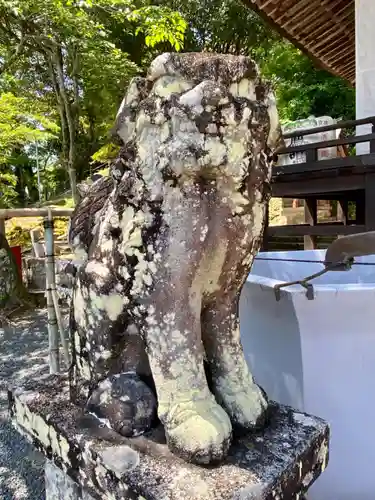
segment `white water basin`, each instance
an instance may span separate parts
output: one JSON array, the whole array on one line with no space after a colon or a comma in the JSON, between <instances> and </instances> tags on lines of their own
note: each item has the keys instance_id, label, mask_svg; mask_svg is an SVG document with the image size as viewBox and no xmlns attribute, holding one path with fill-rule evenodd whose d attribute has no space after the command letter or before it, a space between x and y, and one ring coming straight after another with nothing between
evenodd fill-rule
<instances>
[{"instance_id":1,"label":"white water basin","mask_svg":"<svg viewBox=\"0 0 375 500\"><path fill-rule=\"evenodd\" d=\"M315 298L308 301L305 289L298 285L282 289L280 301L276 301L273 288L276 284L303 278L323 269L323 265L319 263L264 261L256 259L242 292L240 306L241 336L247 360L257 381L267 392L272 399L326 419L331 427L330 461L327 469L309 491L308 500L374 500L375 494L375 266L355 266L350 271L330 272L313 281ZM324 260L325 251L297 251L289 252L260 253L258 257L262 258L312 260L317 261ZM375 256L355 259L358 262L375 262Z\"/></svg>"}]
</instances>

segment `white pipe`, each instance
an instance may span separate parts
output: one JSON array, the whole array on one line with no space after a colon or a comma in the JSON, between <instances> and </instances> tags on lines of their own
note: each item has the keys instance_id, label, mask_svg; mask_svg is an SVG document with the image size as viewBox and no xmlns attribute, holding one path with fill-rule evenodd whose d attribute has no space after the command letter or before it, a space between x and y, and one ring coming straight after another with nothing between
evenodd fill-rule
<instances>
[{"instance_id":1,"label":"white pipe","mask_svg":"<svg viewBox=\"0 0 375 500\"><path fill-rule=\"evenodd\" d=\"M46 266L46 291L47 305L48 325L49 347L49 351L50 373L58 373L60 370L59 347L57 318L53 299L52 290L54 279L54 246L53 221L51 212L49 212L47 217L44 221L46 252L45 264Z\"/></svg>"},{"instance_id":2,"label":"white pipe","mask_svg":"<svg viewBox=\"0 0 375 500\"><path fill-rule=\"evenodd\" d=\"M60 338L63 349L64 356L66 365L66 369L68 370L70 366L70 355L69 344L65 336L61 313L58 301L57 291L54 284L51 291L57 320L58 327L60 334Z\"/></svg>"},{"instance_id":3,"label":"white pipe","mask_svg":"<svg viewBox=\"0 0 375 500\"><path fill-rule=\"evenodd\" d=\"M64 333L64 329L60 309L59 307L56 286L55 271L54 248L53 219L52 212L49 210L48 219L48 224L50 233L49 238L49 246L47 250L47 235L46 238L46 261L49 259L50 267L48 278L49 289L54 309L54 314L58 328L66 365L66 369L68 369L70 365L70 356L69 345ZM53 334L57 336L57 332ZM47 309L48 307L48 301L47 303ZM55 338L53 342L56 342Z\"/></svg>"}]
</instances>

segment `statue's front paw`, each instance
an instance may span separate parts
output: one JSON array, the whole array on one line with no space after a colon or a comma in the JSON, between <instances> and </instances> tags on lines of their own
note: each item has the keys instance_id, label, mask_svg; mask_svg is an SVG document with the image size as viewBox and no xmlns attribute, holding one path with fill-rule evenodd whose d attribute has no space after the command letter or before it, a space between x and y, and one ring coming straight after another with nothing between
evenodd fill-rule
<instances>
[{"instance_id":1,"label":"statue's front paw","mask_svg":"<svg viewBox=\"0 0 375 500\"><path fill-rule=\"evenodd\" d=\"M218 462L225 458L231 443L232 429L230 420L224 409L220 407L211 396L205 400L182 402L172 406L168 412L166 417L162 418L165 428L168 446L172 452L189 462L200 464L208 464Z\"/></svg>"},{"instance_id":2,"label":"statue's front paw","mask_svg":"<svg viewBox=\"0 0 375 500\"><path fill-rule=\"evenodd\" d=\"M134 373L125 373L111 376L101 382L93 392L87 403L87 410L103 420L110 427L117 432L126 437L130 437L139 435L149 430L156 416L156 399L150 388Z\"/></svg>"},{"instance_id":3,"label":"statue's front paw","mask_svg":"<svg viewBox=\"0 0 375 500\"><path fill-rule=\"evenodd\" d=\"M255 430L264 427L268 414L268 399L266 393L257 385L253 381L245 386L241 384L237 385L229 380L221 382L215 393L218 401L226 410L234 427L240 430Z\"/></svg>"}]
</instances>

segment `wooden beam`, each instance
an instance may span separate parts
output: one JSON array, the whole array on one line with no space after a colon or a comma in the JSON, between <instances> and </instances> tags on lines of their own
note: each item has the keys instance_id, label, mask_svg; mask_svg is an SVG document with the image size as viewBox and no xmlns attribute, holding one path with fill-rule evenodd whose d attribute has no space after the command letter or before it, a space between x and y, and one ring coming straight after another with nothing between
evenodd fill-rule
<instances>
[{"instance_id":1,"label":"wooden beam","mask_svg":"<svg viewBox=\"0 0 375 500\"><path fill-rule=\"evenodd\" d=\"M5 219L15 217L39 217L37 216L46 217L51 213L55 217L70 217L74 210L68 208L64 209L56 208L50 208L46 207L44 208L31 208L9 209L0 209L0 219Z\"/></svg>"},{"instance_id":2,"label":"wooden beam","mask_svg":"<svg viewBox=\"0 0 375 500\"><path fill-rule=\"evenodd\" d=\"M309 50L314 50L316 53L318 48L322 45L321 40L326 36L327 44L335 36L337 37L338 33L343 33L344 29L338 29L336 25L331 22L327 21L320 24L321 25L316 25L312 30L307 32L303 39L304 42Z\"/></svg>"},{"instance_id":3,"label":"wooden beam","mask_svg":"<svg viewBox=\"0 0 375 500\"><path fill-rule=\"evenodd\" d=\"M351 48L349 45L346 49L342 47L340 52L337 52L334 56L332 52L330 55L331 56L326 58L326 61L330 63L333 61L333 63L338 64L344 59L345 59L345 64L343 63L345 65L340 64L340 66L344 71L350 64L352 67L355 62L355 53Z\"/></svg>"},{"instance_id":4,"label":"wooden beam","mask_svg":"<svg viewBox=\"0 0 375 500\"><path fill-rule=\"evenodd\" d=\"M259 6L259 8L263 9L267 7L270 4L274 3L274 0L266 0L263 2L251 0Z\"/></svg>"},{"instance_id":5,"label":"wooden beam","mask_svg":"<svg viewBox=\"0 0 375 500\"><path fill-rule=\"evenodd\" d=\"M282 198L304 198L307 196L324 194L342 192L364 189L365 183L365 175L357 175L353 176L348 176L338 177L331 179L324 178L312 179L306 178L303 180L289 182L272 183L272 196Z\"/></svg>"},{"instance_id":6,"label":"wooden beam","mask_svg":"<svg viewBox=\"0 0 375 500\"><path fill-rule=\"evenodd\" d=\"M269 237L274 237L289 236L293 237L310 236L333 236L353 234L361 233L366 231L365 225L354 225L332 224L319 224L315 226L301 224L301 225L271 226L267 227L267 233Z\"/></svg>"},{"instance_id":7,"label":"wooden beam","mask_svg":"<svg viewBox=\"0 0 375 500\"><path fill-rule=\"evenodd\" d=\"M321 0L321 2L324 7L324 5L326 6L325 8L330 11L341 5L345 5L346 7L346 0Z\"/></svg>"},{"instance_id":8,"label":"wooden beam","mask_svg":"<svg viewBox=\"0 0 375 500\"><path fill-rule=\"evenodd\" d=\"M340 158L342 157L315 161L317 162L291 164L273 167L273 178L277 179L278 176L317 171L321 171L323 172L330 169L339 169L351 167L364 167L364 171L368 167L375 167L375 154L373 153L364 155Z\"/></svg>"},{"instance_id":9,"label":"wooden beam","mask_svg":"<svg viewBox=\"0 0 375 500\"><path fill-rule=\"evenodd\" d=\"M355 63L355 54L354 54L348 58L348 63L342 66L342 70L346 72L346 70L348 70L352 68L354 63Z\"/></svg>"},{"instance_id":10,"label":"wooden beam","mask_svg":"<svg viewBox=\"0 0 375 500\"><path fill-rule=\"evenodd\" d=\"M309 47L313 46L316 51L325 41L327 42L336 36L338 32L344 32L347 36L347 37L351 36L351 32L350 28L351 24L349 22L345 23L342 23L339 28L337 26L335 31L335 29L331 28L327 31L327 25L323 25L317 28L307 35L306 40L311 40L311 42L305 46Z\"/></svg>"},{"instance_id":11,"label":"wooden beam","mask_svg":"<svg viewBox=\"0 0 375 500\"><path fill-rule=\"evenodd\" d=\"M327 43L326 46L323 41L319 50L317 46L314 49L315 54L320 57L324 57L326 61L330 63L333 61L333 64L340 65L339 62L342 58L347 57L355 57L355 51L346 38L343 42L337 45L333 42L331 46Z\"/></svg>"},{"instance_id":12,"label":"wooden beam","mask_svg":"<svg viewBox=\"0 0 375 500\"><path fill-rule=\"evenodd\" d=\"M268 15L272 16L273 21L276 22L275 19L277 19L279 24L283 23L286 20L290 18L290 9L294 7L297 1L293 0L283 0L282 5L280 2L275 4L276 3L272 4L275 6L270 11L266 9L265 11ZM276 13L278 15L281 10L281 15L280 17L276 17Z\"/></svg>"},{"instance_id":13,"label":"wooden beam","mask_svg":"<svg viewBox=\"0 0 375 500\"><path fill-rule=\"evenodd\" d=\"M321 54L328 51L330 52L334 50L346 48L349 44L348 43L348 37L346 32L339 32L339 35L336 36L335 39L330 41L325 44L323 38L322 41L310 46L310 50L317 56L321 56Z\"/></svg>"},{"instance_id":14,"label":"wooden beam","mask_svg":"<svg viewBox=\"0 0 375 500\"><path fill-rule=\"evenodd\" d=\"M370 134L360 135L355 136L343 137L344 138L330 140L305 144L289 146L278 150L276 154L286 154L298 152L307 152L310 150L315 150L343 145L363 143L368 142L375 139L375 132Z\"/></svg>"},{"instance_id":15,"label":"wooden beam","mask_svg":"<svg viewBox=\"0 0 375 500\"><path fill-rule=\"evenodd\" d=\"M298 28L309 22L312 18L315 21L320 18L322 23L324 21L321 19L319 5L320 2L315 1L310 2L300 2L295 5L299 7L295 14L291 12L293 9L289 9L292 15L289 21L283 24L283 28L286 29L290 26L290 30L294 32ZM313 8L314 4L316 5L316 9ZM307 16L306 14L309 12Z\"/></svg>"},{"instance_id":16,"label":"wooden beam","mask_svg":"<svg viewBox=\"0 0 375 500\"><path fill-rule=\"evenodd\" d=\"M326 6L325 8L330 11L331 11L333 15L338 16L343 12L345 12L350 7L353 11L354 3L349 4L347 0L335 3L330 0L328 1L323 0L323 2ZM339 9L334 11L335 7L339 5ZM341 8L340 6L341 3Z\"/></svg>"},{"instance_id":17,"label":"wooden beam","mask_svg":"<svg viewBox=\"0 0 375 500\"><path fill-rule=\"evenodd\" d=\"M355 12L355 10L351 8L349 10L348 6L344 6L342 10L339 13L344 12L339 18L340 23L348 17L352 15L354 18Z\"/></svg>"},{"instance_id":18,"label":"wooden beam","mask_svg":"<svg viewBox=\"0 0 375 500\"><path fill-rule=\"evenodd\" d=\"M307 12L309 9L310 11L310 6L312 7L316 6L315 13L317 9L319 12L319 1L315 0L299 0L291 7L287 10L288 14L288 17L290 17L292 23L301 13ZM288 23L284 23L283 26L286 27L290 24Z\"/></svg>"},{"instance_id":19,"label":"wooden beam","mask_svg":"<svg viewBox=\"0 0 375 500\"><path fill-rule=\"evenodd\" d=\"M344 73L347 79L354 79L355 82L356 70L355 68L350 68L350 70L346 71L344 72L346 73Z\"/></svg>"},{"instance_id":20,"label":"wooden beam","mask_svg":"<svg viewBox=\"0 0 375 500\"><path fill-rule=\"evenodd\" d=\"M256 12L269 24L283 36L289 40L302 51L310 57L315 64L336 75L342 77L342 75L339 68L330 66L325 63L323 58L316 57L311 49L306 48L306 43L300 40L288 30L283 28L283 24L280 20L278 24L268 12L261 8L262 3L252 0L241 0L244 4L251 8ZM287 10L288 9L287 2L283 0L282 6ZM276 10L281 5L281 1L278 5L274 4ZM349 85L353 85L353 81L348 80Z\"/></svg>"}]
</instances>

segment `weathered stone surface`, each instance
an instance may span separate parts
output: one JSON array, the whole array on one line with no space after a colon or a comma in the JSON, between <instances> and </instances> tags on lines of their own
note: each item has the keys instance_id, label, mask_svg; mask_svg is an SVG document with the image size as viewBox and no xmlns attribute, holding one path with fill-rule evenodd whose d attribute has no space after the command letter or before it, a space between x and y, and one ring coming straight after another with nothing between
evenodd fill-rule
<instances>
[{"instance_id":1,"label":"weathered stone surface","mask_svg":"<svg viewBox=\"0 0 375 500\"><path fill-rule=\"evenodd\" d=\"M93 391L86 405L88 411L93 413L97 416L110 424L111 421L114 430L124 435L131 436L136 436L151 428L151 426L155 419L157 402L153 392L136 374L128 373L123 374L117 374L109 377L99 384L97 388Z\"/></svg>"},{"instance_id":2,"label":"weathered stone surface","mask_svg":"<svg viewBox=\"0 0 375 500\"><path fill-rule=\"evenodd\" d=\"M51 462L47 459L45 469L45 500L95 500L92 496L85 491L66 474Z\"/></svg>"},{"instance_id":3,"label":"weathered stone surface","mask_svg":"<svg viewBox=\"0 0 375 500\"><path fill-rule=\"evenodd\" d=\"M302 499L302 495L325 468L328 460L328 426L321 419L293 411L289 408L271 405L270 423L264 430L253 435L248 434L234 441L225 460L219 466L203 467L187 463L172 454L166 446L162 428L155 429L147 435L130 439L124 438L69 401L69 387L65 377L49 375L41 380L28 382L25 386L9 393L10 409L13 421L29 440L81 487L84 492L96 500L109 499L186 500L283 500ZM61 500L53 496L50 500Z\"/></svg>"},{"instance_id":4,"label":"weathered stone surface","mask_svg":"<svg viewBox=\"0 0 375 500\"><path fill-rule=\"evenodd\" d=\"M100 382L115 374L132 372L155 387L158 401L158 416L164 425L169 448L188 461L206 464L223 459L228 452L233 429L252 430L263 426L267 416L267 398L254 381L243 356L238 323L238 297L262 238L266 203L270 194L271 158L281 134L273 92L261 80L255 63L248 57L202 53L162 54L152 62L147 77L133 79L119 111L114 131L122 145L120 155L112 166L110 179L98 179L86 191L72 218L70 230L70 241L76 252L86 262L78 269L74 288L71 332L74 351L73 395L76 402L88 397ZM112 427L120 429L120 423L109 417ZM123 434L127 435L128 426L123 426Z\"/></svg>"},{"instance_id":5,"label":"weathered stone surface","mask_svg":"<svg viewBox=\"0 0 375 500\"><path fill-rule=\"evenodd\" d=\"M114 499L143 498L151 500L219 500L239 499L246 500L290 500L305 492L326 466L328 457L328 426L320 419L296 412L289 408L271 405L271 420L265 430L254 435L247 434L234 442L225 461L216 467L200 467L185 462L172 454L166 446L162 429L158 428L145 436L129 439L122 437L95 418L69 402L69 390L66 378L49 375L42 380L30 382L9 394L10 410L14 421L18 427L39 449L95 499L109 498Z\"/></svg>"}]
</instances>

